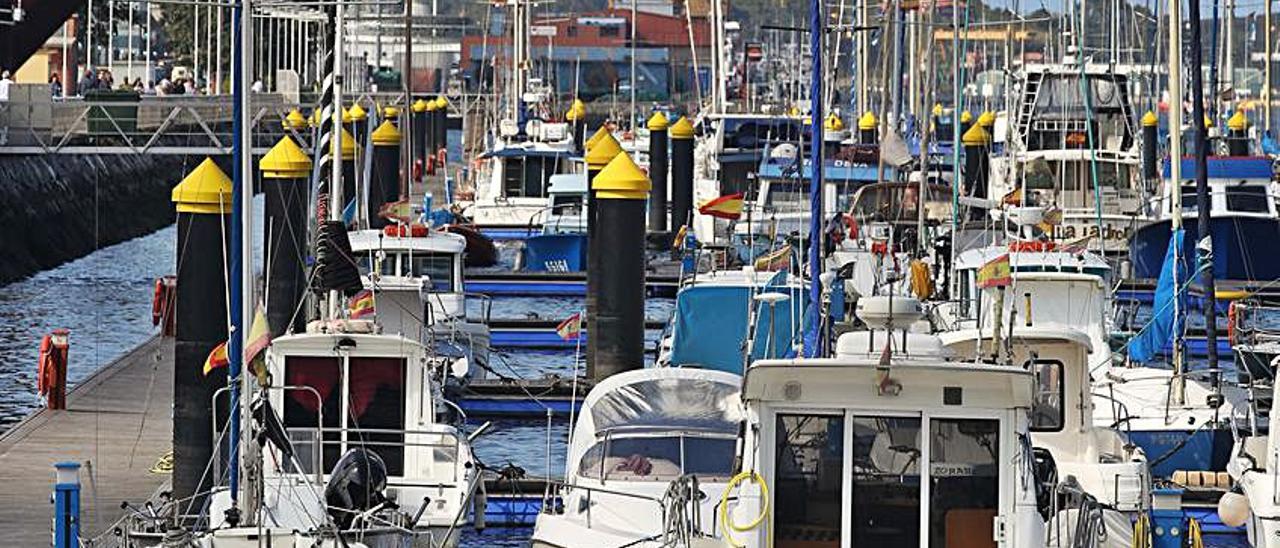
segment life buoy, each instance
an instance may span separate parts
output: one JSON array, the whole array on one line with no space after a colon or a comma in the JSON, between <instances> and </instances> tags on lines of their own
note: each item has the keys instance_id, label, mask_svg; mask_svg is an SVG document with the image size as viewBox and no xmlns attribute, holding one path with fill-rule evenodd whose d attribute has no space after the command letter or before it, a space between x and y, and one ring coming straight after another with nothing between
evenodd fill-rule
<instances>
[{"instance_id":1,"label":"life buoy","mask_svg":"<svg viewBox=\"0 0 1280 548\"><path fill-rule=\"evenodd\" d=\"M153 327L159 325L164 315L165 302L163 284L162 279L157 279L154 284L152 310L151 314Z\"/></svg>"},{"instance_id":2,"label":"life buoy","mask_svg":"<svg viewBox=\"0 0 1280 548\"><path fill-rule=\"evenodd\" d=\"M426 237L430 230L428 226L420 223L414 223L409 225L401 224L389 225L383 228L384 235L391 237Z\"/></svg>"},{"instance_id":3,"label":"life buoy","mask_svg":"<svg viewBox=\"0 0 1280 548\"><path fill-rule=\"evenodd\" d=\"M53 391L57 376L54 360L54 349L51 335L45 335L42 339L40 345L39 357L37 371L37 387L39 395L46 396Z\"/></svg>"},{"instance_id":4,"label":"life buoy","mask_svg":"<svg viewBox=\"0 0 1280 548\"><path fill-rule=\"evenodd\" d=\"M1045 252L1054 251L1057 247L1056 243L1051 241L1025 240L1015 240L1008 245L1011 252Z\"/></svg>"}]
</instances>

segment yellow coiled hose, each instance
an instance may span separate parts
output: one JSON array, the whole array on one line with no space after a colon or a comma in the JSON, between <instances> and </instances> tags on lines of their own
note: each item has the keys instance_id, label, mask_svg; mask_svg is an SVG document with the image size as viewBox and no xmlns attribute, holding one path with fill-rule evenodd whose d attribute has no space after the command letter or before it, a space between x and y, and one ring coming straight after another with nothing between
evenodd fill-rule
<instances>
[{"instance_id":1,"label":"yellow coiled hose","mask_svg":"<svg viewBox=\"0 0 1280 548\"><path fill-rule=\"evenodd\" d=\"M1150 527L1149 516L1145 513L1141 513L1134 524L1132 548L1151 548L1152 542L1150 535Z\"/></svg>"},{"instance_id":2,"label":"yellow coiled hose","mask_svg":"<svg viewBox=\"0 0 1280 548\"><path fill-rule=\"evenodd\" d=\"M720 503L720 519L724 532L724 538L732 546L736 548L743 548L747 545L733 538L731 532L743 533L753 530L765 522L770 510L768 488L764 478L758 473L752 470L746 470L733 477L723 491ZM728 505L730 492L736 489L741 482L750 480L760 486L761 490L762 506L760 514L745 524L736 523L730 516Z\"/></svg>"},{"instance_id":3,"label":"yellow coiled hose","mask_svg":"<svg viewBox=\"0 0 1280 548\"><path fill-rule=\"evenodd\" d=\"M1197 520L1193 518L1189 518L1188 529L1188 536L1191 544L1191 548L1204 548L1201 526Z\"/></svg>"}]
</instances>

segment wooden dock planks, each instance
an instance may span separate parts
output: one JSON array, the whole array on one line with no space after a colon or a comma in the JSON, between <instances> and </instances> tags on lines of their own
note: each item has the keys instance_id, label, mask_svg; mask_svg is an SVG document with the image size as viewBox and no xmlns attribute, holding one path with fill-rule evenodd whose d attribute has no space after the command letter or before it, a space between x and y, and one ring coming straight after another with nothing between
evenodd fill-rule
<instances>
[{"instance_id":1,"label":"wooden dock planks","mask_svg":"<svg viewBox=\"0 0 1280 548\"><path fill-rule=\"evenodd\" d=\"M154 337L97 372L76 387L68 396L67 411L40 410L0 436L0 532L9 546L49 546L51 539L53 463L73 460L81 463L83 537L93 537L107 529L123 514L120 504L124 499L139 505L170 479L168 474L152 474L150 470L160 457L170 450L172 440L173 340Z\"/></svg>"}]
</instances>

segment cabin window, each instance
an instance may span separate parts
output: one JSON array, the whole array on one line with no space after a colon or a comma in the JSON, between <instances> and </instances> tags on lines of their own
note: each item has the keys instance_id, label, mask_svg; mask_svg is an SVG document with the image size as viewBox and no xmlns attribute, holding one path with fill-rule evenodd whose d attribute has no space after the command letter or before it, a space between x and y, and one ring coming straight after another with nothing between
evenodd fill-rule
<instances>
[{"instance_id":1,"label":"cabin window","mask_svg":"<svg viewBox=\"0 0 1280 548\"><path fill-rule=\"evenodd\" d=\"M779 207L796 207L802 204L807 207L809 184L804 181L793 181L771 181L768 188L765 205L767 210L775 209Z\"/></svg>"},{"instance_id":2,"label":"cabin window","mask_svg":"<svg viewBox=\"0 0 1280 548\"><path fill-rule=\"evenodd\" d=\"M368 275L372 272L376 271L383 276L397 276L397 255L393 254L386 255L386 258L378 259L379 252L367 252L357 261L359 271L361 275Z\"/></svg>"},{"instance_id":3,"label":"cabin window","mask_svg":"<svg viewBox=\"0 0 1280 548\"><path fill-rule=\"evenodd\" d=\"M611 437L591 447L584 455L580 464L578 474L583 477L608 480L635 481L653 480L666 482L683 474L695 474L703 478L717 478L726 479L732 476L732 464L735 456L736 440L732 438L689 438L677 435L666 436Z\"/></svg>"},{"instance_id":4,"label":"cabin window","mask_svg":"<svg viewBox=\"0 0 1280 548\"><path fill-rule=\"evenodd\" d=\"M1194 181L1188 181L1189 186L1185 185L1181 187L1182 197L1182 210L1184 214L1194 214L1197 210L1197 195L1195 183Z\"/></svg>"},{"instance_id":5,"label":"cabin window","mask_svg":"<svg viewBox=\"0 0 1280 548\"><path fill-rule=\"evenodd\" d=\"M581 211L583 200L583 195L554 195L552 205L554 210L552 214L561 215L578 215Z\"/></svg>"},{"instance_id":6,"label":"cabin window","mask_svg":"<svg viewBox=\"0 0 1280 548\"><path fill-rule=\"evenodd\" d=\"M918 546L920 542L921 430L922 420L917 417L864 417L855 417L852 422L853 440L852 506L850 514L850 528L854 546Z\"/></svg>"},{"instance_id":7,"label":"cabin window","mask_svg":"<svg viewBox=\"0 0 1280 548\"><path fill-rule=\"evenodd\" d=\"M1032 431L1049 432L1062 431L1065 422L1063 401L1065 386L1063 364L1058 361L1035 361L1030 364L1034 378L1034 387L1033 402L1030 419Z\"/></svg>"},{"instance_id":8,"label":"cabin window","mask_svg":"<svg viewBox=\"0 0 1280 548\"><path fill-rule=\"evenodd\" d=\"M322 472L330 472L341 454L339 427L341 418L340 360L334 357L288 356L285 361L283 385L308 387L315 390L289 390L285 392L283 410L284 425L295 447L299 462L303 470L308 473L315 472L315 447L316 431L321 415L324 421L323 446L320 452Z\"/></svg>"},{"instance_id":9,"label":"cabin window","mask_svg":"<svg viewBox=\"0 0 1280 548\"><path fill-rule=\"evenodd\" d=\"M999 421L990 419L930 419L930 532L929 547L944 548L952 546L995 547L992 530L999 502L999 463L997 457L1000 450Z\"/></svg>"},{"instance_id":10,"label":"cabin window","mask_svg":"<svg viewBox=\"0 0 1280 548\"><path fill-rule=\"evenodd\" d=\"M1269 212L1269 200L1266 187L1262 186L1246 186L1242 184L1237 186L1229 186L1225 188L1227 210L1234 212L1265 213Z\"/></svg>"},{"instance_id":11,"label":"cabin window","mask_svg":"<svg viewBox=\"0 0 1280 548\"><path fill-rule=\"evenodd\" d=\"M348 448L362 446L375 452L386 462L388 476L402 476L404 468L405 386L405 360L400 358L351 357L349 363L349 388L347 427L348 435Z\"/></svg>"},{"instance_id":12,"label":"cabin window","mask_svg":"<svg viewBox=\"0 0 1280 548\"><path fill-rule=\"evenodd\" d=\"M505 195L509 197L531 197L538 198L545 197L547 185L550 177L558 172L559 158L555 156L530 156L506 158L503 162L503 186Z\"/></svg>"},{"instance_id":13,"label":"cabin window","mask_svg":"<svg viewBox=\"0 0 1280 548\"><path fill-rule=\"evenodd\" d=\"M449 254L414 254L410 256L410 275L415 277L428 276L431 283L431 288L436 291L453 291L454 256Z\"/></svg>"},{"instance_id":14,"label":"cabin window","mask_svg":"<svg viewBox=\"0 0 1280 548\"><path fill-rule=\"evenodd\" d=\"M844 450L844 416L787 414L778 416L776 424L774 502L775 546L779 548L811 547L816 548L839 547L841 539L841 517ZM878 507L885 501L875 501ZM888 543L894 546L907 544Z\"/></svg>"}]
</instances>

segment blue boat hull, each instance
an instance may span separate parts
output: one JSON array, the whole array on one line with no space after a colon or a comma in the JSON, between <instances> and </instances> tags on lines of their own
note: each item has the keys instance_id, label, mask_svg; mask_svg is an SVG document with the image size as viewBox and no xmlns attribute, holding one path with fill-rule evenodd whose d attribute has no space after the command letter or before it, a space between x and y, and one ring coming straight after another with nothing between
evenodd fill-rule
<instances>
[{"instance_id":1,"label":"blue boat hull","mask_svg":"<svg viewBox=\"0 0 1280 548\"><path fill-rule=\"evenodd\" d=\"M1210 224L1214 246L1214 277L1221 280L1269 280L1280 278L1280 253L1269 247L1280 241L1280 220L1264 218L1231 216L1212 218ZM1130 243L1135 278L1158 278L1162 267L1170 236L1170 221L1164 220L1151 223L1138 229ZM1185 239L1184 256L1191 257L1198 238L1198 229L1194 217L1184 221Z\"/></svg>"},{"instance_id":2,"label":"blue boat hull","mask_svg":"<svg viewBox=\"0 0 1280 548\"><path fill-rule=\"evenodd\" d=\"M1128 433L1130 440L1143 449L1149 462L1155 463L1152 469L1153 476L1159 478L1169 478L1175 470L1197 470L1224 471L1234 442L1230 430L1217 428L1200 429L1148 431L1135 430Z\"/></svg>"},{"instance_id":3,"label":"blue boat hull","mask_svg":"<svg viewBox=\"0 0 1280 548\"><path fill-rule=\"evenodd\" d=\"M520 262L523 271L540 272L580 272L586 270L587 250L587 239L585 234L543 234L526 239L522 248Z\"/></svg>"}]
</instances>

